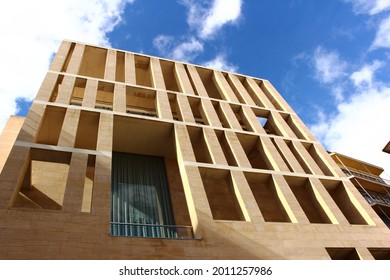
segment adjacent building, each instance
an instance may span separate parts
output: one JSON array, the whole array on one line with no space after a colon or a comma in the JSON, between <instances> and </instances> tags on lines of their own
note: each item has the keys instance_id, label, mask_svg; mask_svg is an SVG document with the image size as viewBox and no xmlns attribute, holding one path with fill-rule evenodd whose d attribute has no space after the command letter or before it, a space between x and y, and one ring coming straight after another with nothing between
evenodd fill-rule
<instances>
[{"instance_id":1,"label":"adjacent building","mask_svg":"<svg viewBox=\"0 0 390 280\"><path fill-rule=\"evenodd\" d=\"M369 163L359 160L334 152L329 154L339 166L344 173L350 178L350 180L387 226L390 228L390 180L380 177L380 175L384 173L384 169Z\"/></svg>"},{"instance_id":2,"label":"adjacent building","mask_svg":"<svg viewBox=\"0 0 390 280\"><path fill-rule=\"evenodd\" d=\"M1 136L0 213L0 259L390 259L390 231L340 168L268 80L246 76L160 58L70 41L62 41L25 120L12 119Z\"/></svg>"}]
</instances>

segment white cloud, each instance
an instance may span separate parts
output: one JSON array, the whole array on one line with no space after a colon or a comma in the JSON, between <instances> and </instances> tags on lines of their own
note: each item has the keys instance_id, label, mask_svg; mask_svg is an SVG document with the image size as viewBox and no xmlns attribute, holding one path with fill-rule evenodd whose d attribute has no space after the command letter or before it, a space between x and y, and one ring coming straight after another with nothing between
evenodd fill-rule
<instances>
[{"instance_id":1,"label":"white cloud","mask_svg":"<svg viewBox=\"0 0 390 280\"><path fill-rule=\"evenodd\" d=\"M238 68L237 66L230 64L226 61L225 56L222 54L218 54L215 58L209 61L202 63L205 67L232 72L236 72Z\"/></svg>"},{"instance_id":2,"label":"white cloud","mask_svg":"<svg viewBox=\"0 0 390 280\"><path fill-rule=\"evenodd\" d=\"M203 38L207 38L214 35L222 26L228 23L235 23L238 19L241 13L241 7L242 3L241 0L234 0L228 1L224 0L215 0L211 9L202 23L202 27L200 31L200 36Z\"/></svg>"},{"instance_id":3,"label":"white cloud","mask_svg":"<svg viewBox=\"0 0 390 280\"><path fill-rule=\"evenodd\" d=\"M347 67L347 63L339 58L339 54L334 51L328 51L318 46L314 53L313 60L316 72L316 79L322 83L331 83L340 78L346 75L345 71Z\"/></svg>"},{"instance_id":4,"label":"white cloud","mask_svg":"<svg viewBox=\"0 0 390 280\"><path fill-rule=\"evenodd\" d=\"M166 56L172 51L174 40L174 38L175 37L162 34L160 34L153 39L153 45L159 52L165 56Z\"/></svg>"},{"instance_id":5,"label":"white cloud","mask_svg":"<svg viewBox=\"0 0 390 280\"><path fill-rule=\"evenodd\" d=\"M343 85L339 84L338 85L334 85L331 90L331 93L334 98L335 98L336 102L342 102L344 99L344 90L345 90Z\"/></svg>"},{"instance_id":6,"label":"white cloud","mask_svg":"<svg viewBox=\"0 0 390 280\"><path fill-rule=\"evenodd\" d=\"M210 6L210 1L201 1L187 0L183 0L180 2L187 6L188 10L188 14L187 21L190 26L196 29L199 36L203 39L207 39L213 37L224 25L228 24L232 24L236 23L239 19L241 14L242 0L213 0Z\"/></svg>"},{"instance_id":7,"label":"white cloud","mask_svg":"<svg viewBox=\"0 0 390 280\"><path fill-rule=\"evenodd\" d=\"M390 48L390 17L385 18L387 19L382 20L380 24L379 25L374 41L371 48L373 49L382 48L380 47L386 48Z\"/></svg>"},{"instance_id":8,"label":"white cloud","mask_svg":"<svg viewBox=\"0 0 390 280\"><path fill-rule=\"evenodd\" d=\"M372 64L363 66L359 71L355 71L351 76L351 79L356 87L361 88L361 87L370 88L373 86L373 78L376 71L383 66L383 63L379 61L375 60Z\"/></svg>"},{"instance_id":9,"label":"white cloud","mask_svg":"<svg viewBox=\"0 0 390 280\"><path fill-rule=\"evenodd\" d=\"M377 14L390 9L390 0L344 0L344 2L351 3L355 12L356 13L360 14L361 13L366 13L372 15Z\"/></svg>"},{"instance_id":10,"label":"white cloud","mask_svg":"<svg viewBox=\"0 0 390 280\"><path fill-rule=\"evenodd\" d=\"M172 53L172 57L174 60L183 61L187 62L193 59L197 56L203 51L203 43L202 43L193 37L189 40L181 43L173 49Z\"/></svg>"},{"instance_id":11,"label":"white cloud","mask_svg":"<svg viewBox=\"0 0 390 280\"><path fill-rule=\"evenodd\" d=\"M154 47L164 56L171 59L180 61L187 62L197 57L201 53L203 52L203 43L196 39L197 38L192 37L176 45L175 44L177 40L172 36L163 35L159 35L153 39L153 43Z\"/></svg>"},{"instance_id":12,"label":"white cloud","mask_svg":"<svg viewBox=\"0 0 390 280\"><path fill-rule=\"evenodd\" d=\"M184 40L176 38L172 36L161 34L155 37L153 41L153 45L159 52L163 56L171 59L185 62L189 62L195 59L204 52L204 44L207 40L211 39L227 24L233 24L238 22L241 14L242 0L231 0L227 1L217 0L205 0L201 1L189 0L180 0L180 3L186 6L188 10L187 21L190 27ZM217 54L213 60L202 63L205 66L233 72L238 68L228 63L224 54Z\"/></svg>"},{"instance_id":13,"label":"white cloud","mask_svg":"<svg viewBox=\"0 0 390 280\"><path fill-rule=\"evenodd\" d=\"M380 62L375 61L370 65L365 65L360 70L353 73L350 77L356 87L356 91L348 101L344 101L339 104L335 113L331 115L326 115L319 109L318 121L310 127L312 131L320 141L326 146L328 150L341 153L373 164L384 168L388 176L390 176L390 157L381 151L390 139L390 131L389 127L390 119L390 87L382 87L381 83L375 80L374 75L375 71L381 66Z\"/></svg>"},{"instance_id":14,"label":"white cloud","mask_svg":"<svg viewBox=\"0 0 390 280\"><path fill-rule=\"evenodd\" d=\"M62 39L70 39L100 45L109 45L109 41L106 36L120 21L126 3L134 2L130 0L60 0L56 1L42 0L34 1L9 1L0 10L0 30L2 37L2 43L0 49L1 62L0 67L0 75L2 79L0 86L0 132L9 116L17 113L16 99L20 98L30 100L34 98L48 67L50 57L57 49Z\"/></svg>"}]
</instances>

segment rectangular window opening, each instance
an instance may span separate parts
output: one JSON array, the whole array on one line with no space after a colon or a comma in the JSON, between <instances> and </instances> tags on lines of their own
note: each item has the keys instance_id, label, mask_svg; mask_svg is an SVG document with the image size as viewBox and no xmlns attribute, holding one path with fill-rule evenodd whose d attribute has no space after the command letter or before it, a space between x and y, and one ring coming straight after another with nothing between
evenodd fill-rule
<instances>
[{"instance_id":1,"label":"rectangular window opening","mask_svg":"<svg viewBox=\"0 0 390 280\"><path fill-rule=\"evenodd\" d=\"M245 152L247 157L251 164L252 168L259 169L270 170L274 170L268 158L265 154L265 153L262 142L258 136L237 133L237 136Z\"/></svg>"},{"instance_id":2,"label":"rectangular window opening","mask_svg":"<svg viewBox=\"0 0 390 280\"><path fill-rule=\"evenodd\" d=\"M231 148L227 140L226 135L223 131L215 130L217 131L215 131L219 141L221 147L229 166L238 166L237 162L235 158Z\"/></svg>"},{"instance_id":3,"label":"rectangular window opening","mask_svg":"<svg viewBox=\"0 0 390 280\"><path fill-rule=\"evenodd\" d=\"M204 136L202 128L189 126L187 127L191 142L191 143L195 156L197 162L208 163L212 164L213 162Z\"/></svg>"},{"instance_id":4,"label":"rectangular window opening","mask_svg":"<svg viewBox=\"0 0 390 280\"><path fill-rule=\"evenodd\" d=\"M355 248L325 248L329 255L332 260L360 260L360 258Z\"/></svg>"},{"instance_id":5,"label":"rectangular window opening","mask_svg":"<svg viewBox=\"0 0 390 280\"><path fill-rule=\"evenodd\" d=\"M126 88L126 112L130 114L135 114L145 116L153 117L157 117L156 104L156 92L153 90L128 86Z\"/></svg>"},{"instance_id":6,"label":"rectangular window opening","mask_svg":"<svg viewBox=\"0 0 390 280\"><path fill-rule=\"evenodd\" d=\"M199 168L201 175L202 180L206 193L209 204L211 209L212 215L214 220L224 220L245 221L245 218L243 214L237 198L230 173L228 170L224 170L204 168Z\"/></svg>"},{"instance_id":7,"label":"rectangular window opening","mask_svg":"<svg viewBox=\"0 0 390 280\"><path fill-rule=\"evenodd\" d=\"M239 77L239 79L250 96L257 106L265 108L266 107L261 100L256 92L256 90L261 91L261 90L256 84L254 85L258 88L253 89L248 80L248 78L243 77Z\"/></svg>"},{"instance_id":8,"label":"rectangular window opening","mask_svg":"<svg viewBox=\"0 0 390 280\"><path fill-rule=\"evenodd\" d=\"M118 82L125 82L125 53L123 52L117 51L116 54L116 63L115 80Z\"/></svg>"},{"instance_id":9,"label":"rectangular window opening","mask_svg":"<svg viewBox=\"0 0 390 280\"><path fill-rule=\"evenodd\" d=\"M181 121L183 121L183 119L177 102L177 98L176 94L172 93L168 93L168 97L172 114L174 120Z\"/></svg>"},{"instance_id":10,"label":"rectangular window opening","mask_svg":"<svg viewBox=\"0 0 390 280\"><path fill-rule=\"evenodd\" d=\"M187 65L184 65L185 70L191 84L192 88L193 89L195 94L199 96L199 94L196 87L194 82Z\"/></svg>"},{"instance_id":11,"label":"rectangular window opening","mask_svg":"<svg viewBox=\"0 0 390 280\"><path fill-rule=\"evenodd\" d=\"M136 84L140 86L153 87L151 78L150 59L149 57L134 54L135 64L136 80Z\"/></svg>"},{"instance_id":12,"label":"rectangular window opening","mask_svg":"<svg viewBox=\"0 0 390 280\"><path fill-rule=\"evenodd\" d=\"M309 153L310 155L314 160L317 165L325 175L329 176L333 176L333 174L329 168L325 163L321 157L320 157L318 152L313 144L307 143L302 143L305 148Z\"/></svg>"},{"instance_id":13,"label":"rectangular window opening","mask_svg":"<svg viewBox=\"0 0 390 280\"><path fill-rule=\"evenodd\" d=\"M237 87L236 87L229 74L227 73L222 72L222 73L224 76L230 87L234 93L236 97L239 101L240 103L245 104L246 104L246 102L239 91Z\"/></svg>"},{"instance_id":14,"label":"rectangular window opening","mask_svg":"<svg viewBox=\"0 0 390 280\"><path fill-rule=\"evenodd\" d=\"M253 173L245 173L245 176L259 208L266 222L285 222L290 223L291 221L280 199L276 189L275 183L271 175L267 174Z\"/></svg>"},{"instance_id":15,"label":"rectangular window opening","mask_svg":"<svg viewBox=\"0 0 390 280\"><path fill-rule=\"evenodd\" d=\"M201 101L199 98L196 98L188 97L188 99L191 109L193 115L196 123L201 124L207 124L206 120L207 120L204 115L202 106Z\"/></svg>"},{"instance_id":16,"label":"rectangular window opening","mask_svg":"<svg viewBox=\"0 0 390 280\"><path fill-rule=\"evenodd\" d=\"M85 149L92 150L96 150L97 143L97 139L99 123L100 113L81 110L77 131L76 133L75 148Z\"/></svg>"},{"instance_id":17,"label":"rectangular window opening","mask_svg":"<svg viewBox=\"0 0 390 280\"><path fill-rule=\"evenodd\" d=\"M252 108L253 112L255 115L257 119L264 129L267 134L271 135L275 135L282 136L282 134L277 127L271 114L270 111L259 109Z\"/></svg>"},{"instance_id":18,"label":"rectangular window opening","mask_svg":"<svg viewBox=\"0 0 390 280\"><path fill-rule=\"evenodd\" d=\"M178 238L176 229L172 208L164 160L164 158L160 157L113 152L112 161L112 181L111 214L111 226L110 231L112 236L150 237L159 238Z\"/></svg>"},{"instance_id":19,"label":"rectangular window opening","mask_svg":"<svg viewBox=\"0 0 390 280\"><path fill-rule=\"evenodd\" d=\"M277 143L276 143L274 138L271 138L270 137L271 141L277 150L279 154L282 158L288 168L289 168L290 172L294 172L294 170L286 157L286 156L281 149Z\"/></svg>"},{"instance_id":20,"label":"rectangular window opening","mask_svg":"<svg viewBox=\"0 0 390 280\"><path fill-rule=\"evenodd\" d=\"M367 223L359 211L354 205L351 200L347 192L346 187L342 182L335 180L330 180L320 179L325 188L331 196L335 202L350 224L367 225Z\"/></svg>"},{"instance_id":21,"label":"rectangular window opening","mask_svg":"<svg viewBox=\"0 0 390 280\"><path fill-rule=\"evenodd\" d=\"M181 92L178 86L178 83L176 79L175 67L175 63L170 61L162 60L160 60L160 63L164 80L165 84L167 90L178 92Z\"/></svg>"},{"instance_id":22,"label":"rectangular window opening","mask_svg":"<svg viewBox=\"0 0 390 280\"><path fill-rule=\"evenodd\" d=\"M85 47L79 71L79 75L80 75L102 79L104 78L107 54L107 49L87 45Z\"/></svg>"},{"instance_id":23,"label":"rectangular window opening","mask_svg":"<svg viewBox=\"0 0 390 280\"><path fill-rule=\"evenodd\" d=\"M214 81L213 76L214 75L213 70L208 69L204 68L196 67L196 68L201 79L208 94L210 98L213 98L222 100L222 98L216 86Z\"/></svg>"},{"instance_id":24,"label":"rectangular window opening","mask_svg":"<svg viewBox=\"0 0 390 280\"><path fill-rule=\"evenodd\" d=\"M219 119L223 128L230 128L229 124L225 115L219 103L220 102L212 101L212 103Z\"/></svg>"},{"instance_id":25,"label":"rectangular window opening","mask_svg":"<svg viewBox=\"0 0 390 280\"><path fill-rule=\"evenodd\" d=\"M302 157L299 153L297 149L293 143L292 141L286 141L287 146L293 154L302 168L304 170L306 174L313 174L309 167Z\"/></svg>"},{"instance_id":26,"label":"rectangular window opening","mask_svg":"<svg viewBox=\"0 0 390 280\"><path fill-rule=\"evenodd\" d=\"M370 252L372 256L373 256L375 260L390 260L390 248L367 248Z\"/></svg>"},{"instance_id":27,"label":"rectangular window opening","mask_svg":"<svg viewBox=\"0 0 390 280\"><path fill-rule=\"evenodd\" d=\"M330 224L331 221L317 199L312 186L309 179L300 177L294 177L286 176L285 178L289 186L304 212L311 223L315 223Z\"/></svg>"},{"instance_id":28,"label":"rectangular window opening","mask_svg":"<svg viewBox=\"0 0 390 280\"><path fill-rule=\"evenodd\" d=\"M253 130L250 125L250 124L243 111L241 107L241 106L230 104L231 107L242 129L242 130L247 131L253 132Z\"/></svg>"},{"instance_id":29,"label":"rectangular window opening","mask_svg":"<svg viewBox=\"0 0 390 280\"><path fill-rule=\"evenodd\" d=\"M59 137L61 132L66 112L66 108L47 106L38 132L38 136L36 142L41 144L54 145L54 146L58 144Z\"/></svg>"},{"instance_id":30,"label":"rectangular window opening","mask_svg":"<svg viewBox=\"0 0 390 280\"><path fill-rule=\"evenodd\" d=\"M109 83L101 81L99 81L98 86L96 97L96 101L95 106L96 109L100 109L112 111L113 104L114 84L115 83Z\"/></svg>"},{"instance_id":31,"label":"rectangular window opening","mask_svg":"<svg viewBox=\"0 0 390 280\"><path fill-rule=\"evenodd\" d=\"M280 114L287 124L297 137L298 138L303 140L307 140L296 123L295 124L294 119L292 115L284 113L280 113Z\"/></svg>"},{"instance_id":32,"label":"rectangular window opening","mask_svg":"<svg viewBox=\"0 0 390 280\"><path fill-rule=\"evenodd\" d=\"M283 111L283 109L279 103L269 90L265 87L264 82L261 80L254 79L254 80L258 85L262 91L268 99L273 105L277 110L279 110Z\"/></svg>"},{"instance_id":33,"label":"rectangular window opening","mask_svg":"<svg viewBox=\"0 0 390 280\"><path fill-rule=\"evenodd\" d=\"M71 105L81 106L84 96L86 85L87 80L82 78L76 78L75 83L71 97L70 104Z\"/></svg>"},{"instance_id":34,"label":"rectangular window opening","mask_svg":"<svg viewBox=\"0 0 390 280\"><path fill-rule=\"evenodd\" d=\"M17 198L13 206L18 207L40 209L61 210L62 208L69 168L70 163L71 153L47 150L39 149L31 149L29 166L28 166Z\"/></svg>"}]
</instances>

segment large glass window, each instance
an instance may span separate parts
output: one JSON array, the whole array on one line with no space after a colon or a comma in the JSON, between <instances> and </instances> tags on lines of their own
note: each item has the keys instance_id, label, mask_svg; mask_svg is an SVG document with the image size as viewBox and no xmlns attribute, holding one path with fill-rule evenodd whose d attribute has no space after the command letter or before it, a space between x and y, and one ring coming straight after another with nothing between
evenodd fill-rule
<instances>
[{"instance_id":1,"label":"large glass window","mask_svg":"<svg viewBox=\"0 0 390 280\"><path fill-rule=\"evenodd\" d=\"M160 237L171 238L176 238L176 233L175 226L169 193L165 168L164 159L159 157L131 154L127 153L113 152L112 162L112 192L111 215L111 235L116 236Z\"/></svg>"}]
</instances>

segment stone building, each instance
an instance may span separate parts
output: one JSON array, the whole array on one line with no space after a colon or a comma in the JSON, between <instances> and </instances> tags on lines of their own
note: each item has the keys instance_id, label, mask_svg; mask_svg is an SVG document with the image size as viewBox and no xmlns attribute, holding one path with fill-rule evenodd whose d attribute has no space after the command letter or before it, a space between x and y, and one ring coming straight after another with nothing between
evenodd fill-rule
<instances>
[{"instance_id":1,"label":"stone building","mask_svg":"<svg viewBox=\"0 0 390 280\"><path fill-rule=\"evenodd\" d=\"M0 259L385 259L390 257L390 235L386 226L275 88L266 80L145 55L69 41L62 41L25 120L15 117L11 118L0 138Z\"/></svg>"}]
</instances>

